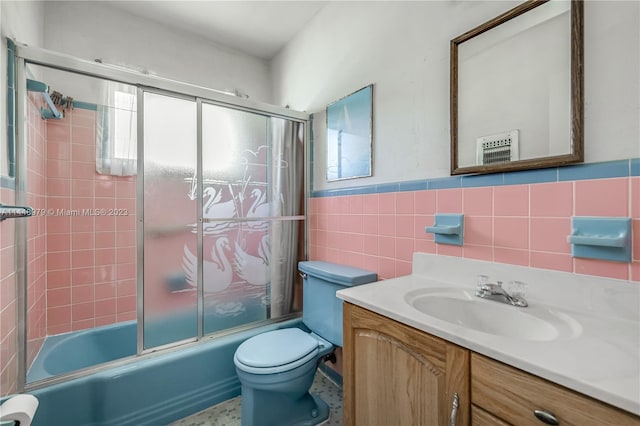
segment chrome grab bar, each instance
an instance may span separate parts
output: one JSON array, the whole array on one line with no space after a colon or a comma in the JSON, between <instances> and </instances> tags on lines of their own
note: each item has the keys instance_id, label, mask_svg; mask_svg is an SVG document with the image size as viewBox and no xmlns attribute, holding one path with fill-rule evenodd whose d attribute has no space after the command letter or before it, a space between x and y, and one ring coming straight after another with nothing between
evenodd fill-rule
<instances>
[{"instance_id":1,"label":"chrome grab bar","mask_svg":"<svg viewBox=\"0 0 640 426\"><path fill-rule=\"evenodd\" d=\"M28 217L33 216L34 212L33 208L26 206L15 206L5 205L0 203L0 222L6 219L13 218Z\"/></svg>"}]
</instances>

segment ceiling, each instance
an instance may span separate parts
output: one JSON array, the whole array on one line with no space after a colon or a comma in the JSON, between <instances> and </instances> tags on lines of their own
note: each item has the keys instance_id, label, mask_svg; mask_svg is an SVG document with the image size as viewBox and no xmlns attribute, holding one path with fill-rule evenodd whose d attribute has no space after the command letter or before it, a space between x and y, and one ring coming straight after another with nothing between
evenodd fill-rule
<instances>
[{"instance_id":1,"label":"ceiling","mask_svg":"<svg viewBox=\"0 0 640 426\"><path fill-rule=\"evenodd\" d=\"M104 1L103 4L176 29L195 34L218 44L238 50L263 59L270 59L278 53L280 49L302 29L305 25L327 2L323 1L245 1L241 0L225 1L147 1Z\"/></svg>"}]
</instances>

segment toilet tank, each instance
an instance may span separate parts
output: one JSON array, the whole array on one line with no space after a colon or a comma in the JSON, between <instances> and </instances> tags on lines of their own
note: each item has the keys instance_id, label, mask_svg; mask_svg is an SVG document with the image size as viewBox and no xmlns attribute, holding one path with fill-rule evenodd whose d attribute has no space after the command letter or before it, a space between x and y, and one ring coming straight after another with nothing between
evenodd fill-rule
<instances>
[{"instance_id":1,"label":"toilet tank","mask_svg":"<svg viewBox=\"0 0 640 426\"><path fill-rule=\"evenodd\" d=\"M354 267L321 261L303 261L298 264L299 271L303 273L304 278L303 285L303 322L309 329L323 338L340 347L343 345L343 333L342 323L343 319L342 300L336 297L336 291L348 287L377 281L377 273Z\"/></svg>"}]
</instances>

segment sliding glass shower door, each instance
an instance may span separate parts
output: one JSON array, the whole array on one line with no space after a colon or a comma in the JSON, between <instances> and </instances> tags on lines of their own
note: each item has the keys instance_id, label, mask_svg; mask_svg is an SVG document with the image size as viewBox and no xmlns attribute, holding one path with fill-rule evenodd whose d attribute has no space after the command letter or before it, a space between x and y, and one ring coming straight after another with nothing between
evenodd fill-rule
<instances>
[{"instance_id":1,"label":"sliding glass shower door","mask_svg":"<svg viewBox=\"0 0 640 426\"><path fill-rule=\"evenodd\" d=\"M202 209L203 231L203 280L204 334L209 333L267 318L270 244L268 225L268 186L267 171L269 154L267 136L267 117L260 115L205 103L202 106L202 160L203 204Z\"/></svg>"},{"instance_id":2,"label":"sliding glass shower door","mask_svg":"<svg viewBox=\"0 0 640 426\"><path fill-rule=\"evenodd\" d=\"M184 247L195 247L197 243L197 214L195 198L189 197L187 181L196 174L197 160L196 100L145 91L141 96L142 100L143 144L138 149L143 171L138 189L143 188L139 203L143 204L138 218L143 240L143 255L138 264L144 264L137 284L142 287L143 298L139 300L139 317L143 315L143 329L139 331L139 350L165 345L198 336L197 305L198 299L195 284L197 280L197 254L191 259L193 275L189 277L183 273L183 257ZM143 334L143 347L140 348L140 338Z\"/></svg>"},{"instance_id":3,"label":"sliding glass shower door","mask_svg":"<svg viewBox=\"0 0 640 426\"><path fill-rule=\"evenodd\" d=\"M142 193L141 234L144 250L140 263L145 264L139 281L144 297L142 309L143 336L139 336L140 349L145 350L289 314L293 306L293 287L298 257L298 238L303 221L303 195L304 127L302 123L216 104L199 99L180 98L167 94L144 92L142 112L143 128L142 169L139 189Z\"/></svg>"},{"instance_id":4,"label":"sliding glass shower door","mask_svg":"<svg viewBox=\"0 0 640 426\"><path fill-rule=\"evenodd\" d=\"M14 81L16 97L10 113L15 117L15 188L2 188L2 202L33 207L33 217L3 221L2 233L16 234L2 246L5 259L15 259L15 269L3 276L7 298L3 313L19 319L0 342L8 357L0 385L19 392L84 375L117 363L127 363L146 353L198 340L207 335L234 332L300 311L301 282L295 267L305 255L304 226L304 160L305 114L191 85L80 60L23 45L16 48Z\"/></svg>"},{"instance_id":5,"label":"sliding glass shower door","mask_svg":"<svg viewBox=\"0 0 640 426\"><path fill-rule=\"evenodd\" d=\"M202 103L202 113L203 251L204 334L210 333L253 322L278 317L291 312L292 288L296 275L298 228L302 223L303 179L303 125L286 120L212 104Z\"/></svg>"}]
</instances>

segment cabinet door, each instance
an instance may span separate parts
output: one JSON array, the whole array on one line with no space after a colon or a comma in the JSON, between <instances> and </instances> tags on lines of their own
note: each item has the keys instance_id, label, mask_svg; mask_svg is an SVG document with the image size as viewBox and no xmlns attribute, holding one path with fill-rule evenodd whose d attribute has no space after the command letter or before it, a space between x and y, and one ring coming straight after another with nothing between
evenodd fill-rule
<instances>
[{"instance_id":1,"label":"cabinet door","mask_svg":"<svg viewBox=\"0 0 640 426\"><path fill-rule=\"evenodd\" d=\"M449 426L454 396L459 395L455 425L469 425L470 420L469 375L469 351L443 340L351 304L344 303L344 374L343 379L344 425L391 426L426 425L431 426Z\"/></svg>"}]
</instances>

